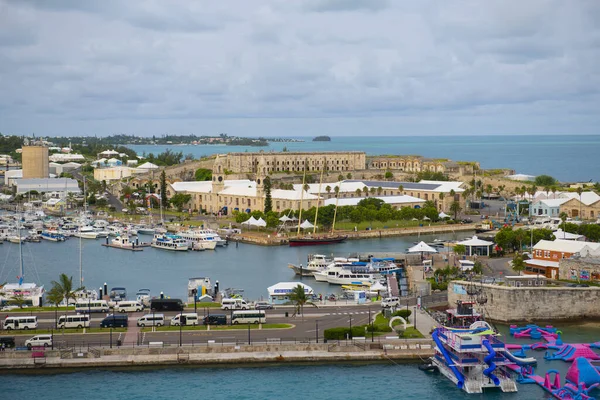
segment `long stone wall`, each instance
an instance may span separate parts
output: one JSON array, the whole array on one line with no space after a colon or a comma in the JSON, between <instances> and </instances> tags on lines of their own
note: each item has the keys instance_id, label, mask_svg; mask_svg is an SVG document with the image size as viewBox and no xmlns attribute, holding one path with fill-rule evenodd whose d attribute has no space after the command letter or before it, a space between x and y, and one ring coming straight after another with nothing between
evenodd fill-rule
<instances>
[{"instance_id":1,"label":"long stone wall","mask_svg":"<svg viewBox=\"0 0 600 400\"><path fill-rule=\"evenodd\" d=\"M497 321L510 322L544 320L542 321L594 318L600 318L600 288L596 287L581 288L561 287L511 287L487 284L480 285L476 283L475 288L481 288L488 300L484 306L477 306L477 311L483 313L486 318ZM469 301L469 296L465 293L468 283L464 281L452 281L448 287L448 301L450 305L455 305L457 300Z\"/></svg>"}]
</instances>

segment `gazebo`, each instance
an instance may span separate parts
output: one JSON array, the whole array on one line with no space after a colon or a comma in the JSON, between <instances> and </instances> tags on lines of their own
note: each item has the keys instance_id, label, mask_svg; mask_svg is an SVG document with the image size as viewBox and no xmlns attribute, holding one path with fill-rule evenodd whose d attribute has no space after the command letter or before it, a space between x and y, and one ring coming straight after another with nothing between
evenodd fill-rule
<instances>
[{"instance_id":1,"label":"gazebo","mask_svg":"<svg viewBox=\"0 0 600 400\"><path fill-rule=\"evenodd\" d=\"M479 239L477 236L473 236L472 238L461 242L456 243L459 245L463 245L467 248L466 255L468 256L472 256L476 254L483 256L490 256L490 247L495 243Z\"/></svg>"}]
</instances>

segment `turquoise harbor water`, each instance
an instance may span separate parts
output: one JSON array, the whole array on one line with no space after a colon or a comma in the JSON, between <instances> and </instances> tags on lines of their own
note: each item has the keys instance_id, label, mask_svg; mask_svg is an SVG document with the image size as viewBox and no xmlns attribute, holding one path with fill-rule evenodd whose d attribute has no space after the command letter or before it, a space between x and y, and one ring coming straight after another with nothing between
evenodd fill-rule
<instances>
[{"instance_id":1,"label":"turquoise harbor water","mask_svg":"<svg viewBox=\"0 0 600 400\"><path fill-rule=\"evenodd\" d=\"M454 235L430 235L351 241L336 245L309 248L280 246L268 247L233 243L224 248L220 247L213 251L195 252L174 252L145 247L141 253L103 247L104 239L92 240L82 240L82 250L84 286L96 290L106 281L110 287L125 286L130 296L134 296L138 288L149 288L154 296L163 291L167 296L183 298L186 294L188 277L210 277L213 283L218 279L222 290L231 287L244 289L246 298L255 299L267 296L267 287L282 281L299 280L291 269L287 268L288 263L306 263L308 254L317 252L325 255L347 256L352 253L387 252L403 252L417 240L431 241L435 238L463 239L473 232L459 232ZM74 277L74 282L79 282L79 239L72 238L62 243L43 241L39 243L27 243L23 245L23 251L26 281L41 283L50 289L52 280L56 280L61 272ZM18 245L5 242L0 248L0 282L15 282L19 269L19 252ZM339 286L315 281L311 278L303 278L303 282L313 287L316 293L339 293ZM151 236L141 236L140 241L151 241Z\"/></svg>"},{"instance_id":2,"label":"turquoise harbor water","mask_svg":"<svg viewBox=\"0 0 600 400\"><path fill-rule=\"evenodd\" d=\"M301 138L307 141L297 143L273 142L266 147L212 145L192 146L167 146L135 145L129 146L140 154L145 153L159 154L168 148L198 157L219 153L252 151L280 151L285 147L290 151L364 151L369 155L396 154L407 155L411 154L434 158L447 158L457 161L463 160L480 161L482 168L509 168L521 173L533 175L548 174L562 181L600 181L600 165L597 158L600 153L600 136L573 135L539 136L532 136L396 136L332 137L332 142L312 142L312 138Z\"/></svg>"}]
</instances>

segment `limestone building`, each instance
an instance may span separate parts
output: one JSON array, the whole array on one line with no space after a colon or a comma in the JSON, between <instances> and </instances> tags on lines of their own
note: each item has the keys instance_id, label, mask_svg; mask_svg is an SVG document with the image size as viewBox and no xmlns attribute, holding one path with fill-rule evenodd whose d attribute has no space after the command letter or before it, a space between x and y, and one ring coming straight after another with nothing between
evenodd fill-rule
<instances>
[{"instance_id":1,"label":"limestone building","mask_svg":"<svg viewBox=\"0 0 600 400\"><path fill-rule=\"evenodd\" d=\"M345 171L364 170L366 167L366 154L363 152L275 152L271 153L265 152L256 152L254 153L231 153L224 155L218 155L213 168L214 173L219 173L215 168L221 167L220 173L258 173L265 175L278 172L302 172L306 167L306 172L319 171L325 167L325 171Z\"/></svg>"},{"instance_id":2,"label":"limestone building","mask_svg":"<svg viewBox=\"0 0 600 400\"><path fill-rule=\"evenodd\" d=\"M24 179L37 178L49 178L49 158L48 147L39 145L24 145L22 148L22 161L23 177Z\"/></svg>"},{"instance_id":3,"label":"limestone building","mask_svg":"<svg viewBox=\"0 0 600 400\"><path fill-rule=\"evenodd\" d=\"M375 169L408 172L420 172L424 171L439 172L446 174L466 175L473 174L475 170L479 170L479 163L475 162L456 162L445 159L433 159L420 156L381 156L370 158L368 165L368 169Z\"/></svg>"}]
</instances>

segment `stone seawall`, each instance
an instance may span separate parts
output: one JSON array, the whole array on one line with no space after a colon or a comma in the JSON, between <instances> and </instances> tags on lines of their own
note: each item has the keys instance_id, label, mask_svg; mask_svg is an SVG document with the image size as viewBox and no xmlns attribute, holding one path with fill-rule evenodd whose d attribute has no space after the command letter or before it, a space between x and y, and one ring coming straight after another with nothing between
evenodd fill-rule
<instances>
[{"instance_id":1,"label":"stone seawall","mask_svg":"<svg viewBox=\"0 0 600 400\"><path fill-rule=\"evenodd\" d=\"M355 240L373 238L394 237L416 235L421 234L425 235L430 234L443 234L466 231L475 231L477 224L458 224L456 225L439 225L419 227L403 228L394 228L378 230L360 231L336 231L336 234L348 236L348 240ZM257 235L254 233L232 236L233 241L238 240L243 243L262 245L268 246L275 245L287 245L288 241L286 236L268 235Z\"/></svg>"},{"instance_id":2,"label":"stone seawall","mask_svg":"<svg viewBox=\"0 0 600 400\"><path fill-rule=\"evenodd\" d=\"M476 284L475 289L481 289L488 299L484 307L476 306L478 312L482 312L486 318L501 322L565 320L587 318L600 318L600 288L596 287L581 288L561 287L511 287L485 284L481 285ZM469 284L463 281L452 281L448 287L448 303L454 305L457 300L469 300L468 295L462 294Z\"/></svg>"},{"instance_id":3,"label":"stone seawall","mask_svg":"<svg viewBox=\"0 0 600 400\"><path fill-rule=\"evenodd\" d=\"M101 349L66 349L45 351L43 356L33 357L33 351L7 351L0 354L0 370L14 369L53 368L85 368L171 365L214 365L266 363L335 362L360 361L419 360L432 356L434 351L433 343L427 339L410 339L408 340L394 340L389 343L371 343L367 341L359 341L344 343L260 345L235 345L148 347Z\"/></svg>"}]
</instances>

